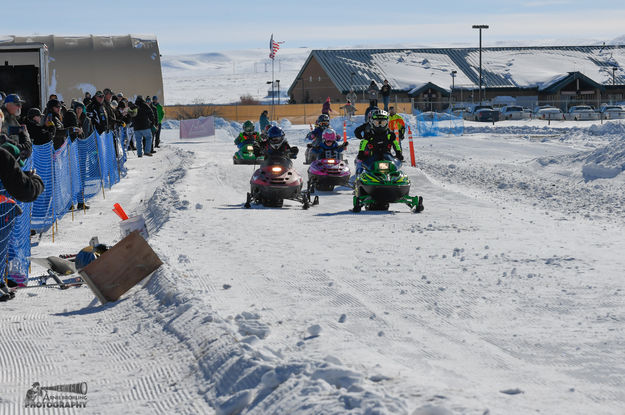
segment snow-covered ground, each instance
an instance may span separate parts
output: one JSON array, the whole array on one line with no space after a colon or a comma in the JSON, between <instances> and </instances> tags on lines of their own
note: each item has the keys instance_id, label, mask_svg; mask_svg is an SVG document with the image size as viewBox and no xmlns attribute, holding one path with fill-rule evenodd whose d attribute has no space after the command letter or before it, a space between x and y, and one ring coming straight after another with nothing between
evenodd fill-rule
<instances>
[{"instance_id":1,"label":"snow-covered ground","mask_svg":"<svg viewBox=\"0 0 625 415\"><path fill-rule=\"evenodd\" d=\"M130 155L128 176L103 197L94 198L88 213L62 219L55 244L47 234L33 250L34 257L77 252L95 234L110 245L119 240L118 219L110 210L117 201L130 213L142 213L148 220L150 243L166 265L116 303L99 306L88 288L22 290L13 301L0 305L0 413L25 413L23 397L33 381L48 385L88 382L88 413L357 414L620 414L625 406L625 333L623 203L625 157L624 124L580 122L505 121L492 125L467 122L464 136L414 138L418 168L404 167L412 181L412 193L424 196L425 212L413 215L406 206L392 205L390 211L351 213L351 191L346 188L320 194L320 204L306 211L287 201L282 209L242 208L253 167L232 165L233 141L239 125L219 120L216 137L180 141L177 130L164 130L164 145L151 160ZM291 126L286 130L290 142L303 148L307 126ZM357 141L351 141L349 160L356 154ZM294 164L302 174L306 171L300 158ZM56 413L80 413L66 408Z\"/></svg>"}]
</instances>

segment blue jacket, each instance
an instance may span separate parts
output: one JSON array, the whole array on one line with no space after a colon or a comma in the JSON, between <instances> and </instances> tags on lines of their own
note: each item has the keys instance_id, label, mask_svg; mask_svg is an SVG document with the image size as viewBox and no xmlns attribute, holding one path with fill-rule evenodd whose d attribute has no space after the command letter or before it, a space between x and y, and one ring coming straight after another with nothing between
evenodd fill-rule
<instances>
[{"instance_id":1,"label":"blue jacket","mask_svg":"<svg viewBox=\"0 0 625 415\"><path fill-rule=\"evenodd\" d=\"M319 145L315 146L311 149L318 157L318 159L327 158L340 158L341 153L345 148L345 144L339 144L335 141L331 146L326 145L326 144L323 140Z\"/></svg>"},{"instance_id":2,"label":"blue jacket","mask_svg":"<svg viewBox=\"0 0 625 415\"><path fill-rule=\"evenodd\" d=\"M262 134L265 130L265 127L270 124L268 117L264 114L261 114L260 119L259 117L260 129L260 130Z\"/></svg>"}]
</instances>

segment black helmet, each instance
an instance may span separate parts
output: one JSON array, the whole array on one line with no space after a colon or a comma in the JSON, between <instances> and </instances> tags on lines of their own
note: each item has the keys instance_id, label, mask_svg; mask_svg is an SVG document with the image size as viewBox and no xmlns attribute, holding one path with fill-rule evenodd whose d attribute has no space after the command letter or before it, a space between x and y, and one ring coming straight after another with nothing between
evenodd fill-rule
<instances>
[{"instance_id":1,"label":"black helmet","mask_svg":"<svg viewBox=\"0 0 625 415\"><path fill-rule=\"evenodd\" d=\"M319 126L325 128L329 127L330 123L330 119L328 115L326 114L321 114L318 118L316 122L317 126Z\"/></svg>"},{"instance_id":2,"label":"black helmet","mask_svg":"<svg viewBox=\"0 0 625 415\"><path fill-rule=\"evenodd\" d=\"M275 149L277 149L283 144L285 140L285 136L284 132L281 128L276 126L272 126L267 132L268 141L271 146Z\"/></svg>"},{"instance_id":3,"label":"black helmet","mask_svg":"<svg viewBox=\"0 0 625 415\"><path fill-rule=\"evenodd\" d=\"M255 127L253 123L249 120L248 120L243 123L243 132L247 134L251 134L254 133Z\"/></svg>"},{"instance_id":4,"label":"black helmet","mask_svg":"<svg viewBox=\"0 0 625 415\"><path fill-rule=\"evenodd\" d=\"M41 116L43 115L40 109L35 107L31 107L27 112L27 119L32 120L36 116Z\"/></svg>"},{"instance_id":5,"label":"black helmet","mask_svg":"<svg viewBox=\"0 0 625 415\"><path fill-rule=\"evenodd\" d=\"M387 129L388 126L389 116L387 112L383 110L376 111L372 111L370 114L369 125L377 131Z\"/></svg>"}]
</instances>

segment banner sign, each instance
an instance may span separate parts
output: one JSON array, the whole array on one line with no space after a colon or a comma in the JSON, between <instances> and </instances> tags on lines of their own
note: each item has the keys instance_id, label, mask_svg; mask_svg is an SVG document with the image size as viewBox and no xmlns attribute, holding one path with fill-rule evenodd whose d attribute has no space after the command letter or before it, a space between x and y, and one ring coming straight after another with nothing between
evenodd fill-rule
<instances>
[{"instance_id":1,"label":"banner sign","mask_svg":"<svg viewBox=\"0 0 625 415\"><path fill-rule=\"evenodd\" d=\"M215 130L214 117L210 116L208 117L201 117L197 119L185 120L180 120L180 139L197 138L202 137L215 136Z\"/></svg>"}]
</instances>

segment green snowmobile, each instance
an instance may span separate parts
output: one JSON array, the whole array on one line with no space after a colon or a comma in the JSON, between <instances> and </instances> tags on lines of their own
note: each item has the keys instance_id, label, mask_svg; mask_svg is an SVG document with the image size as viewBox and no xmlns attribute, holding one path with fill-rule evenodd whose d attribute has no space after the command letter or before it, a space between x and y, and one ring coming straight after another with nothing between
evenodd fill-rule
<instances>
[{"instance_id":1,"label":"green snowmobile","mask_svg":"<svg viewBox=\"0 0 625 415\"><path fill-rule=\"evenodd\" d=\"M254 143L260 141L260 134L256 132L254 124L250 120L243 122L243 130L235 140L234 143L238 146L238 151L233 155L233 164L255 164L263 160L263 156L257 158L254 154Z\"/></svg>"},{"instance_id":2,"label":"green snowmobile","mask_svg":"<svg viewBox=\"0 0 625 415\"><path fill-rule=\"evenodd\" d=\"M359 213L364 205L366 210L388 210L390 203L404 203L411 208L414 213L422 212L424 208L422 196L409 196L411 182L407 175L402 172L398 167L399 161L383 160L372 162L369 169L363 164L364 169L357 178L354 185L353 208L353 212Z\"/></svg>"},{"instance_id":3,"label":"green snowmobile","mask_svg":"<svg viewBox=\"0 0 625 415\"><path fill-rule=\"evenodd\" d=\"M243 144L235 154L234 152L233 161L234 164L256 164L263 160L263 156L256 157L253 150L253 146L250 142L250 144Z\"/></svg>"}]
</instances>

